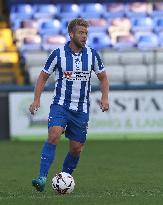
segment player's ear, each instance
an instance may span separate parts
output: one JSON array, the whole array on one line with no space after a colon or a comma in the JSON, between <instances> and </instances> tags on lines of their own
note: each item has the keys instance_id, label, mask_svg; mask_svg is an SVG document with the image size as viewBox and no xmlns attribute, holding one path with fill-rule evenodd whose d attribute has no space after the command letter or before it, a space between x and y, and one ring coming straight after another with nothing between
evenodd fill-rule
<instances>
[{"instance_id":1,"label":"player's ear","mask_svg":"<svg viewBox=\"0 0 163 205\"><path fill-rule=\"evenodd\" d=\"M73 37L73 32L71 32L69 34L71 40Z\"/></svg>"}]
</instances>

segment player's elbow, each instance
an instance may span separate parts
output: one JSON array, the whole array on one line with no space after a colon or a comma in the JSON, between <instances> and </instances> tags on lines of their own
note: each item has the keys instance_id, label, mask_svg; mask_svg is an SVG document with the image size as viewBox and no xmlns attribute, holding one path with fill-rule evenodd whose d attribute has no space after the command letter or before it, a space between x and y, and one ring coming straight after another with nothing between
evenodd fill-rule
<instances>
[{"instance_id":1,"label":"player's elbow","mask_svg":"<svg viewBox=\"0 0 163 205\"><path fill-rule=\"evenodd\" d=\"M97 76L100 82L101 81L108 81L108 78L105 71L102 72L98 74L97 75Z\"/></svg>"},{"instance_id":2,"label":"player's elbow","mask_svg":"<svg viewBox=\"0 0 163 205\"><path fill-rule=\"evenodd\" d=\"M49 78L49 74L46 73L42 71L41 72L39 76L39 79L44 82L46 82L48 79Z\"/></svg>"}]
</instances>

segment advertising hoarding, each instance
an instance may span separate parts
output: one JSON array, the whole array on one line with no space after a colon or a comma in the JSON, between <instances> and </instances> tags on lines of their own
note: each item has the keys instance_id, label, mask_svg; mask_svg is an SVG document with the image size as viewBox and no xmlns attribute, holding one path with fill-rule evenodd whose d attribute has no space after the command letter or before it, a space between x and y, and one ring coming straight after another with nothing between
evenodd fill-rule
<instances>
[{"instance_id":1,"label":"advertising hoarding","mask_svg":"<svg viewBox=\"0 0 163 205\"><path fill-rule=\"evenodd\" d=\"M101 94L100 91L91 93L90 119L89 124L88 133L153 133L158 133L163 132L163 98L162 91L111 91L109 96L110 102L110 108L109 112L101 112L100 107L100 98ZM42 136L47 136L47 122L49 110L50 105L52 101L53 93L51 92L43 92L41 99L41 106L37 113L33 117L29 112L29 106L33 100L33 93L29 92L30 93L10 93L9 99L10 111L10 133L12 138L20 137L19 138L34 136L38 138Z\"/></svg>"}]
</instances>

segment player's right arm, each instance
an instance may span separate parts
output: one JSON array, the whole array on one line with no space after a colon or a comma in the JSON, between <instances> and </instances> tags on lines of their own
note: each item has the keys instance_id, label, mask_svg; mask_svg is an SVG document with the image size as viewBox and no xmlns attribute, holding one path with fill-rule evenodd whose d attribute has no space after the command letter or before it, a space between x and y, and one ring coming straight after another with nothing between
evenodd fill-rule
<instances>
[{"instance_id":1,"label":"player's right arm","mask_svg":"<svg viewBox=\"0 0 163 205\"><path fill-rule=\"evenodd\" d=\"M41 94L44 88L46 82L49 77L54 71L56 67L55 66L57 65L57 61L59 54L59 49L57 49L53 51L49 56L42 71L41 72L37 80L34 93L34 100L32 104L30 105L29 110L31 114L34 114L36 110L37 111L40 106L40 100Z\"/></svg>"},{"instance_id":2,"label":"player's right arm","mask_svg":"<svg viewBox=\"0 0 163 205\"><path fill-rule=\"evenodd\" d=\"M37 80L34 93L34 100L32 104L30 105L29 110L31 114L33 114L37 111L40 106L40 100L41 94L44 88L46 82L49 77L49 74L44 72L45 71L41 71L41 72Z\"/></svg>"}]
</instances>

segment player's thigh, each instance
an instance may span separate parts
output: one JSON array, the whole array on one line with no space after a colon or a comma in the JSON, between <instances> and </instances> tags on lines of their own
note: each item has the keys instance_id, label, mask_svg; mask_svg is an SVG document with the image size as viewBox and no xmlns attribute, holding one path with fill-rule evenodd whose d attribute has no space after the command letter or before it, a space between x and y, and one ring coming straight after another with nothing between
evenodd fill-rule
<instances>
[{"instance_id":1,"label":"player's thigh","mask_svg":"<svg viewBox=\"0 0 163 205\"><path fill-rule=\"evenodd\" d=\"M60 126L52 126L54 127L49 127L48 132L48 142L50 143L57 144L59 141L61 136L64 131L64 128Z\"/></svg>"},{"instance_id":2,"label":"player's thigh","mask_svg":"<svg viewBox=\"0 0 163 205\"><path fill-rule=\"evenodd\" d=\"M48 141L53 142L51 143L56 143L58 142L61 135L64 131L65 128L67 124L67 120L65 110L62 106L58 105L51 105L50 110L48 121Z\"/></svg>"},{"instance_id":3,"label":"player's thigh","mask_svg":"<svg viewBox=\"0 0 163 205\"><path fill-rule=\"evenodd\" d=\"M68 121L65 133L65 136L71 140L73 140L79 142L83 144L86 140L88 125L89 116L87 114L83 113L77 113L77 116L73 115L69 121Z\"/></svg>"},{"instance_id":4,"label":"player's thigh","mask_svg":"<svg viewBox=\"0 0 163 205\"><path fill-rule=\"evenodd\" d=\"M48 120L48 128L55 126L60 126L64 128L65 128L65 127L67 123L67 118L66 111L63 106L59 105L52 104L50 107L50 110Z\"/></svg>"}]
</instances>

